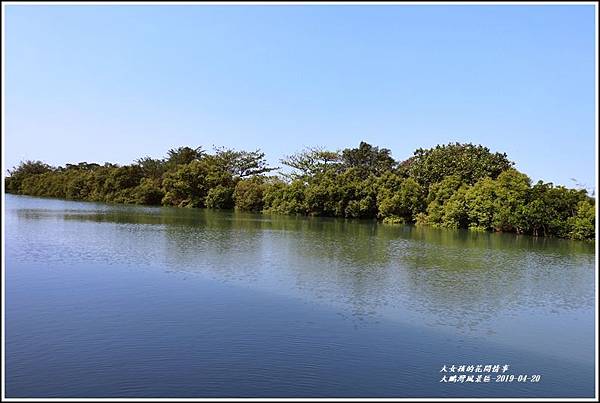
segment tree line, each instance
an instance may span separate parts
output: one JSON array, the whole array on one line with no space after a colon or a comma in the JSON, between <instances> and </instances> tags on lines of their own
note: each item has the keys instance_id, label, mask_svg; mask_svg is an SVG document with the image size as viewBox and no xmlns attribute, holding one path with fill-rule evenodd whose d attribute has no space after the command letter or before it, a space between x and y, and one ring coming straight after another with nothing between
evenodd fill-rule
<instances>
[{"instance_id":1,"label":"tree line","mask_svg":"<svg viewBox=\"0 0 600 403\"><path fill-rule=\"evenodd\" d=\"M201 148L181 147L169 150L165 158L159 159L144 157L129 165L82 163L53 167L40 161L26 161L9 171L5 181L5 188L8 193L79 200L186 207L241 210L267 213L355 218L375 218L387 223L401 223L450 228L466 228L476 231L499 231L538 236L554 236L581 240L595 238L595 200L583 189L572 189L539 181L534 185L527 175L516 170L505 153L494 153L482 145L454 143L414 151L413 156L403 161L394 161L390 150L361 142L358 147L334 151L317 148L309 148L280 160L288 169L286 173L274 174L277 168L268 166L263 152L215 148L211 153Z\"/></svg>"}]
</instances>

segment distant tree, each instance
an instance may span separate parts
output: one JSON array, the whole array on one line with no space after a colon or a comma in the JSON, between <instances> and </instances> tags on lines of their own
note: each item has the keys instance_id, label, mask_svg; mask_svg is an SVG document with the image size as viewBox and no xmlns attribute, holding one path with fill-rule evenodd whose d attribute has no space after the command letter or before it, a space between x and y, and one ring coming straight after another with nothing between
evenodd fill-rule
<instances>
[{"instance_id":1,"label":"distant tree","mask_svg":"<svg viewBox=\"0 0 600 403\"><path fill-rule=\"evenodd\" d=\"M308 186L304 181L299 179L293 181L289 184L277 178L273 178L266 182L263 192L263 210L267 213L301 215L307 214L308 210L306 202L306 190Z\"/></svg>"},{"instance_id":2,"label":"distant tree","mask_svg":"<svg viewBox=\"0 0 600 403\"><path fill-rule=\"evenodd\" d=\"M163 180L163 187L165 191L165 195L162 201L163 205L171 205L181 207L205 207L205 199L209 190L207 179L208 171L207 166L198 160L194 160L187 164L180 164L177 170L167 172Z\"/></svg>"},{"instance_id":3,"label":"distant tree","mask_svg":"<svg viewBox=\"0 0 600 403\"><path fill-rule=\"evenodd\" d=\"M465 199L470 228L481 230L489 230L493 229L493 223L496 206L495 202L496 194L496 184L492 178L483 178L468 189L465 194Z\"/></svg>"},{"instance_id":4,"label":"distant tree","mask_svg":"<svg viewBox=\"0 0 600 403\"><path fill-rule=\"evenodd\" d=\"M418 149L410 159L401 164L405 173L415 179L418 183L427 188L432 184L442 181L446 176L456 175L460 178L462 183L472 185L481 179L488 177L494 179L501 173L513 165L508 159L506 154L493 153L486 147L478 145L454 143L427 149Z\"/></svg>"},{"instance_id":5,"label":"distant tree","mask_svg":"<svg viewBox=\"0 0 600 403\"><path fill-rule=\"evenodd\" d=\"M77 164L66 164L65 169L69 170L69 169L73 170L90 171L94 170L100 167L100 165L96 163L93 163L81 162Z\"/></svg>"},{"instance_id":6,"label":"distant tree","mask_svg":"<svg viewBox=\"0 0 600 403\"><path fill-rule=\"evenodd\" d=\"M192 148L185 146L174 149L170 149L167 154L166 162L169 169L174 169L176 166L188 164L195 160L199 160L207 154L202 150L202 147Z\"/></svg>"},{"instance_id":7,"label":"distant tree","mask_svg":"<svg viewBox=\"0 0 600 403\"><path fill-rule=\"evenodd\" d=\"M143 171L139 165L128 165L111 169L107 177L104 185L105 193L117 192L121 190L134 187L140 184L140 182L143 177Z\"/></svg>"},{"instance_id":8,"label":"distant tree","mask_svg":"<svg viewBox=\"0 0 600 403\"><path fill-rule=\"evenodd\" d=\"M161 187L157 185L156 181L150 178L143 178L140 183L138 187L134 191L134 202L138 204L149 205L160 205L163 198L165 194Z\"/></svg>"},{"instance_id":9,"label":"distant tree","mask_svg":"<svg viewBox=\"0 0 600 403\"><path fill-rule=\"evenodd\" d=\"M379 217L389 222L397 223L402 222L410 223L414 221L418 213L423 212L425 205L422 187L413 178L403 178L393 173L389 173L380 178L377 194L377 205Z\"/></svg>"},{"instance_id":10,"label":"distant tree","mask_svg":"<svg viewBox=\"0 0 600 403\"><path fill-rule=\"evenodd\" d=\"M159 159L155 159L147 156L136 160L136 164L140 166L142 173L145 178L149 178L155 180L161 180L162 176L166 171L167 167L165 160Z\"/></svg>"},{"instance_id":11,"label":"distant tree","mask_svg":"<svg viewBox=\"0 0 600 403\"><path fill-rule=\"evenodd\" d=\"M568 189L563 186L555 186L551 183L545 183L539 180L531 189L528 202L523 208L522 218L523 226L527 227L529 232L536 236L546 236L551 235L563 237L568 237L570 229L568 223L569 218L577 215L580 201L590 201L590 199L585 189L576 190L574 189Z\"/></svg>"},{"instance_id":12,"label":"distant tree","mask_svg":"<svg viewBox=\"0 0 600 403\"><path fill-rule=\"evenodd\" d=\"M235 178L244 178L252 176L261 175L272 171L278 168L269 167L266 161L264 152L262 152L258 149L254 151L240 151L224 148L216 148L214 156L215 162L220 165Z\"/></svg>"},{"instance_id":13,"label":"distant tree","mask_svg":"<svg viewBox=\"0 0 600 403\"><path fill-rule=\"evenodd\" d=\"M351 149L344 149L341 154L342 164L347 168L356 168L359 175L363 178L367 177L371 175L379 176L392 170L396 164L394 160L391 156L391 150L384 148L375 147L365 142L360 142L359 147Z\"/></svg>"},{"instance_id":14,"label":"distant tree","mask_svg":"<svg viewBox=\"0 0 600 403\"><path fill-rule=\"evenodd\" d=\"M466 200L466 195L470 188L470 185L462 185L444 204L442 210L442 217L441 226L448 228L466 228L469 224L469 209Z\"/></svg>"},{"instance_id":15,"label":"distant tree","mask_svg":"<svg viewBox=\"0 0 600 403\"><path fill-rule=\"evenodd\" d=\"M328 151L321 148L310 148L281 160L293 172L276 176L266 176L275 169L268 166L263 152L215 148L213 153L204 152L201 148L181 147L169 150L166 159L141 158L131 165L102 164L83 162L55 168L40 161L26 161L9 171L5 181L7 192L22 194L84 200L155 205L159 204L184 207L232 208L269 213L359 218L376 218L393 223L414 223L443 227L523 233L538 236L554 236L576 239L593 239L595 235L595 201L577 181L577 190L540 181L532 186L530 179L512 167L505 154L493 153L484 146L457 143L417 150L411 158L398 164L392 159L390 150L361 142L357 148L348 148L341 151Z\"/></svg>"},{"instance_id":16,"label":"distant tree","mask_svg":"<svg viewBox=\"0 0 600 403\"><path fill-rule=\"evenodd\" d=\"M497 230L524 233L527 229L526 223L523 222L522 218L523 210L529 198L531 186L531 181L529 177L513 168L510 168L499 175L495 182L495 190L493 227Z\"/></svg>"},{"instance_id":17,"label":"distant tree","mask_svg":"<svg viewBox=\"0 0 600 403\"><path fill-rule=\"evenodd\" d=\"M430 185L427 197L427 203L426 214L422 219L422 223L432 224L430 225L438 226L442 224L444 211L443 206L462 185L461 178L457 175L450 175L445 177L442 181Z\"/></svg>"},{"instance_id":18,"label":"distant tree","mask_svg":"<svg viewBox=\"0 0 600 403\"><path fill-rule=\"evenodd\" d=\"M570 238L579 240L594 239L595 235L595 207L593 199L578 202L577 214L568 219L569 235Z\"/></svg>"},{"instance_id":19,"label":"distant tree","mask_svg":"<svg viewBox=\"0 0 600 403\"><path fill-rule=\"evenodd\" d=\"M37 161L27 160L28 161L23 161L16 167L8 171L8 175L5 180L5 188L8 193L19 193L20 191L21 185L24 179L33 175L37 175L52 171L54 168L47 164L41 161Z\"/></svg>"},{"instance_id":20,"label":"distant tree","mask_svg":"<svg viewBox=\"0 0 600 403\"><path fill-rule=\"evenodd\" d=\"M262 211L264 202L263 199L264 186L260 178L252 178L250 179L240 180L237 184L234 191L233 196L235 203L235 208L244 211Z\"/></svg>"},{"instance_id":21,"label":"distant tree","mask_svg":"<svg viewBox=\"0 0 600 403\"><path fill-rule=\"evenodd\" d=\"M313 147L287 157L281 160L281 163L294 169L294 172L288 175L292 178L303 178L307 179L321 174L333 168L339 168L341 159L339 152L328 151L318 147Z\"/></svg>"},{"instance_id":22,"label":"distant tree","mask_svg":"<svg viewBox=\"0 0 600 403\"><path fill-rule=\"evenodd\" d=\"M230 209L234 207L233 200L233 191L235 190L230 187L221 185L217 185L217 186L210 189L209 190L206 197L206 207L216 209Z\"/></svg>"}]
</instances>

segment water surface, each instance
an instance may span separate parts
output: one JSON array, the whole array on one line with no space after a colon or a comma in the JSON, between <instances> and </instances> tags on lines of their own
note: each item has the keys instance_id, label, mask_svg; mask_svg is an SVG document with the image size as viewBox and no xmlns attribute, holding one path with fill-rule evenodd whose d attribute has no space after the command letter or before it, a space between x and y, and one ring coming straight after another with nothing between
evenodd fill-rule
<instances>
[{"instance_id":1,"label":"water surface","mask_svg":"<svg viewBox=\"0 0 600 403\"><path fill-rule=\"evenodd\" d=\"M372 221L277 216L205 210L114 205L5 195L6 266L6 397L244 397L267 396L279 397L542 396L594 396L594 245L587 242L378 224ZM455 365L510 365L506 374L541 375L540 382L496 382L494 372L489 383L443 383L441 367Z\"/></svg>"}]
</instances>

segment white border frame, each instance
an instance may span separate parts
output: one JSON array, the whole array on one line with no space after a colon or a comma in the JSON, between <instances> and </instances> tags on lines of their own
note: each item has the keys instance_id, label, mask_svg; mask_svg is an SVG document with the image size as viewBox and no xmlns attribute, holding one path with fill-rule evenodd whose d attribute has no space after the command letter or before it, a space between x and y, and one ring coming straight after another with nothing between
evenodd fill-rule
<instances>
[{"instance_id":1,"label":"white border frame","mask_svg":"<svg viewBox=\"0 0 600 403\"><path fill-rule=\"evenodd\" d=\"M2 182L1 186L2 196L2 243L1 247L2 257L2 351L2 377L1 381L2 391L1 400L9 402L42 402L63 401L67 402L112 401L150 402L165 401L181 402L196 401L248 401L252 402L273 401L379 401L385 402L398 401L501 401L527 401L531 400L548 402L559 401L599 401L598 388L598 313L598 262L599 240L598 227L599 221L598 212L599 206L597 194L599 190L598 171L599 156L598 151L598 84L598 5L597 1L562 1L558 2L514 1L490 1L486 2L452 1L405 1L371 1L338 1L300 1L296 2L284 1L233 1L229 2L209 1L204 2L192 1L132 1L91 1L87 2L81 1L30 2L9 1L2 3L2 123ZM595 297L596 301L595 320L595 398L443 398L288 398L142 398L6 398L5 393L5 243L5 203L5 175L6 171L4 153L5 147L5 26L5 9L13 5L42 5L46 6L57 5L82 6L91 5L100 6L134 5L138 6L159 5L193 5L197 6L210 5L230 6L241 5L295 6L308 5L350 5L354 6L401 5L587 5L595 6L595 73L596 77L595 100L596 113L595 120L595 158L596 178L595 182L596 204L595 277Z\"/></svg>"}]
</instances>

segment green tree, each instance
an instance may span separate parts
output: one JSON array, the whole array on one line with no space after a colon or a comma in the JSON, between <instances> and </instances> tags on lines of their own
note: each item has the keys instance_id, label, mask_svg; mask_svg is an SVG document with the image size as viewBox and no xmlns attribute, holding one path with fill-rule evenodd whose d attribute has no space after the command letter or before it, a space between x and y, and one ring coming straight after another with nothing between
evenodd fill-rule
<instances>
[{"instance_id":1,"label":"green tree","mask_svg":"<svg viewBox=\"0 0 600 403\"><path fill-rule=\"evenodd\" d=\"M163 187L165 191L165 195L161 204L183 207L205 207L205 199L209 190L207 179L208 170L205 164L198 160L194 160L187 164L179 164L177 170L166 173L163 182Z\"/></svg>"},{"instance_id":2,"label":"green tree","mask_svg":"<svg viewBox=\"0 0 600 403\"><path fill-rule=\"evenodd\" d=\"M301 215L307 214L308 210L305 199L305 193L307 186L303 180L294 180L290 184L278 179L272 179L266 182L263 194L263 201L264 203L263 210L267 213Z\"/></svg>"},{"instance_id":3,"label":"green tree","mask_svg":"<svg viewBox=\"0 0 600 403\"><path fill-rule=\"evenodd\" d=\"M41 161L34 161L28 160L23 162L22 162L16 167L8 171L9 176L5 180L5 188L7 192L14 193L19 193L20 191L21 185L24 179L33 175L37 175L52 171L53 167Z\"/></svg>"},{"instance_id":4,"label":"green tree","mask_svg":"<svg viewBox=\"0 0 600 403\"><path fill-rule=\"evenodd\" d=\"M234 207L233 198L233 189L222 185L218 185L209 190L206 197L206 207L216 209L230 209Z\"/></svg>"},{"instance_id":5,"label":"green tree","mask_svg":"<svg viewBox=\"0 0 600 403\"><path fill-rule=\"evenodd\" d=\"M150 179L155 180L160 180L165 172L167 168L165 161L161 159L156 159L149 157L144 157L137 160L136 163L140 166L143 176Z\"/></svg>"},{"instance_id":6,"label":"green tree","mask_svg":"<svg viewBox=\"0 0 600 403\"><path fill-rule=\"evenodd\" d=\"M523 225L527 227L528 232L536 236L551 236L568 237L570 230L568 223L569 218L575 216L578 211L579 202L590 200L585 190L568 189L563 186L555 186L551 183L545 183L539 180L531 189L528 203L523 208L522 219Z\"/></svg>"},{"instance_id":7,"label":"green tree","mask_svg":"<svg viewBox=\"0 0 600 403\"><path fill-rule=\"evenodd\" d=\"M219 165L233 177L242 179L243 178L266 174L278 168L269 167L266 161L264 152L262 152L258 149L254 151L240 151L224 148L216 148L214 157L215 163Z\"/></svg>"},{"instance_id":8,"label":"green tree","mask_svg":"<svg viewBox=\"0 0 600 403\"><path fill-rule=\"evenodd\" d=\"M147 178L143 178L140 183L135 189L133 193L134 197L134 201L136 204L151 205L160 205L165 193L162 189L157 183L156 179Z\"/></svg>"},{"instance_id":9,"label":"green tree","mask_svg":"<svg viewBox=\"0 0 600 403\"><path fill-rule=\"evenodd\" d=\"M443 204L441 226L448 228L466 228L469 224L469 211L466 200L467 193L470 189L470 185L463 185Z\"/></svg>"},{"instance_id":10,"label":"green tree","mask_svg":"<svg viewBox=\"0 0 600 403\"><path fill-rule=\"evenodd\" d=\"M593 239L595 238L595 206L592 200L579 201L576 215L571 217L568 219L569 235L570 238L578 240Z\"/></svg>"},{"instance_id":11,"label":"green tree","mask_svg":"<svg viewBox=\"0 0 600 403\"><path fill-rule=\"evenodd\" d=\"M461 178L457 175L449 175L439 182L430 185L427 200L427 204L426 215L421 218L421 223L426 223L435 226L440 226L443 221L443 206L462 185Z\"/></svg>"},{"instance_id":12,"label":"green tree","mask_svg":"<svg viewBox=\"0 0 600 403\"><path fill-rule=\"evenodd\" d=\"M332 169L339 169L341 158L339 152L328 151L318 147L312 147L287 157L281 160L281 163L293 169L291 173L285 175L293 179L297 179L302 178L306 180L324 173Z\"/></svg>"},{"instance_id":13,"label":"green tree","mask_svg":"<svg viewBox=\"0 0 600 403\"><path fill-rule=\"evenodd\" d=\"M355 168L358 174L361 178L365 178L371 175L379 176L390 171L395 167L396 163L392 157L390 149L376 147L364 142L360 142L359 147L350 149L344 149L341 154L342 163L345 168Z\"/></svg>"},{"instance_id":14,"label":"green tree","mask_svg":"<svg viewBox=\"0 0 600 403\"><path fill-rule=\"evenodd\" d=\"M501 173L513 165L504 153L493 153L486 147L480 145L453 143L446 145L439 145L430 149L419 149L415 151L413 157L401 164L402 169L408 176L412 177L422 186L426 188L433 184L442 181L446 176L456 175L460 178L462 183L472 185L481 179L488 177L494 179Z\"/></svg>"},{"instance_id":15,"label":"green tree","mask_svg":"<svg viewBox=\"0 0 600 403\"><path fill-rule=\"evenodd\" d=\"M465 194L465 200L470 229L487 230L493 229L493 222L496 209L495 198L496 185L495 181L490 178L484 178L479 181L468 189Z\"/></svg>"},{"instance_id":16,"label":"green tree","mask_svg":"<svg viewBox=\"0 0 600 403\"><path fill-rule=\"evenodd\" d=\"M127 165L119 167L113 167L109 169L108 174L104 182L104 189L103 193L106 201L123 202L134 202L131 200L131 189L139 185L143 177L143 173L140 165Z\"/></svg>"},{"instance_id":17,"label":"green tree","mask_svg":"<svg viewBox=\"0 0 600 403\"><path fill-rule=\"evenodd\" d=\"M423 211L425 205L423 191L422 187L412 178L405 179L394 173L388 173L380 178L377 195L377 200L378 216L388 222L414 222L417 214Z\"/></svg>"},{"instance_id":18,"label":"green tree","mask_svg":"<svg viewBox=\"0 0 600 403\"><path fill-rule=\"evenodd\" d=\"M263 208L263 196L264 186L260 178L252 178L250 179L240 180L237 184L234 191L233 196L235 204L235 208L244 211L261 211Z\"/></svg>"},{"instance_id":19,"label":"green tree","mask_svg":"<svg viewBox=\"0 0 600 403\"><path fill-rule=\"evenodd\" d=\"M392 159L390 150L361 142L357 148L348 148L338 152L311 147L282 161L293 172L277 176L265 176L275 168L269 167L261 150L241 151L217 147L211 155L199 148L181 147L169 150L166 159L141 158L131 165L102 164L83 162L54 168L40 161L26 161L9 171L5 181L7 192L83 200L188 207L231 208L269 213L381 219L386 222L426 224L445 227L503 231L580 239L593 239L595 235L595 200L583 189L569 189L540 181L532 186L528 177L514 169L505 154L493 153L486 147L457 143L417 150L411 158L398 164Z\"/></svg>"},{"instance_id":20,"label":"green tree","mask_svg":"<svg viewBox=\"0 0 600 403\"><path fill-rule=\"evenodd\" d=\"M527 225L523 220L523 211L529 197L531 188L531 179L526 175L519 172L515 169L511 168L501 173L496 180L495 198L494 202L495 206L494 216L492 225L496 230L523 233L527 230Z\"/></svg>"},{"instance_id":21,"label":"green tree","mask_svg":"<svg viewBox=\"0 0 600 403\"><path fill-rule=\"evenodd\" d=\"M175 169L179 165L185 165L189 164L194 161L202 159L206 154L202 149L202 147L193 148L186 146L174 149L170 149L167 154L166 165L169 170Z\"/></svg>"}]
</instances>

